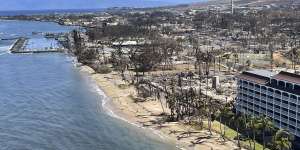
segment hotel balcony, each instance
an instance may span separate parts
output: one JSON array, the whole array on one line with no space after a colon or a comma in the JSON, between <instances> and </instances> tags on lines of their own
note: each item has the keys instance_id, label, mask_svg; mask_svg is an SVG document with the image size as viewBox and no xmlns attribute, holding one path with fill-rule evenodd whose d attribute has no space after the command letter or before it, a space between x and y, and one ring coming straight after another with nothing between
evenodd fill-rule
<instances>
[{"instance_id":1,"label":"hotel balcony","mask_svg":"<svg viewBox=\"0 0 300 150\"><path fill-rule=\"evenodd\" d=\"M295 103L296 104L297 103L297 99L291 97L289 100L291 102Z\"/></svg>"},{"instance_id":2,"label":"hotel balcony","mask_svg":"<svg viewBox=\"0 0 300 150\"><path fill-rule=\"evenodd\" d=\"M291 128L287 129L291 132L290 133L294 134L296 131L295 129Z\"/></svg>"},{"instance_id":3,"label":"hotel balcony","mask_svg":"<svg viewBox=\"0 0 300 150\"><path fill-rule=\"evenodd\" d=\"M291 121L290 119L289 124L291 125L295 127L296 127L296 122L295 121Z\"/></svg>"},{"instance_id":4,"label":"hotel balcony","mask_svg":"<svg viewBox=\"0 0 300 150\"><path fill-rule=\"evenodd\" d=\"M283 104L281 106L288 109L289 107L289 105L285 103L281 103Z\"/></svg>"},{"instance_id":5,"label":"hotel balcony","mask_svg":"<svg viewBox=\"0 0 300 150\"><path fill-rule=\"evenodd\" d=\"M281 98L281 94L276 94L275 92L274 97L282 99Z\"/></svg>"},{"instance_id":6,"label":"hotel balcony","mask_svg":"<svg viewBox=\"0 0 300 150\"><path fill-rule=\"evenodd\" d=\"M258 99L254 99L254 104L258 104L256 105L260 104L260 100Z\"/></svg>"},{"instance_id":7,"label":"hotel balcony","mask_svg":"<svg viewBox=\"0 0 300 150\"><path fill-rule=\"evenodd\" d=\"M273 110L273 108L274 106L267 105L267 109L272 110Z\"/></svg>"},{"instance_id":8,"label":"hotel balcony","mask_svg":"<svg viewBox=\"0 0 300 150\"><path fill-rule=\"evenodd\" d=\"M288 119L281 117L281 122L288 123Z\"/></svg>"},{"instance_id":9,"label":"hotel balcony","mask_svg":"<svg viewBox=\"0 0 300 150\"><path fill-rule=\"evenodd\" d=\"M286 96L282 96L282 100L284 100L288 101L289 99L290 98Z\"/></svg>"},{"instance_id":10,"label":"hotel balcony","mask_svg":"<svg viewBox=\"0 0 300 150\"><path fill-rule=\"evenodd\" d=\"M281 110L281 114L287 116L288 116L288 111L286 111L282 109Z\"/></svg>"},{"instance_id":11,"label":"hotel balcony","mask_svg":"<svg viewBox=\"0 0 300 150\"><path fill-rule=\"evenodd\" d=\"M250 92L248 92L248 95L254 97L254 93Z\"/></svg>"},{"instance_id":12,"label":"hotel balcony","mask_svg":"<svg viewBox=\"0 0 300 150\"><path fill-rule=\"evenodd\" d=\"M274 104L280 106L281 106L281 102L277 101L274 101Z\"/></svg>"},{"instance_id":13,"label":"hotel balcony","mask_svg":"<svg viewBox=\"0 0 300 150\"><path fill-rule=\"evenodd\" d=\"M261 115L262 114L266 114L266 110L259 109L261 110L259 111Z\"/></svg>"},{"instance_id":14,"label":"hotel balcony","mask_svg":"<svg viewBox=\"0 0 300 150\"><path fill-rule=\"evenodd\" d=\"M242 101L243 100L247 100L247 97L243 96L241 96Z\"/></svg>"},{"instance_id":15,"label":"hotel balcony","mask_svg":"<svg viewBox=\"0 0 300 150\"><path fill-rule=\"evenodd\" d=\"M259 105L264 108L266 108L266 103L260 102Z\"/></svg>"},{"instance_id":16,"label":"hotel balcony","mask_svg":"<svg viewBox=\"0 0 300 150\"><path fill-rule=\"evenodd\" d=\"M267 102L273 102L273 99L271 98L266 98Z\"/></svg>"},{"instance_id":17,"label":"hotel balcony","mask_svg":"<svg viewBox=\"0 0 300 150\"><path fill-rule=\"evenodd\" d=\"M292 118L296 119L297 118L295 114L289 113L289 117Z\"/></svg>"},{"instance_id":18,"label":"hotel balcony","mask_svg":"<svg viewBox=\"0 0 300 150\"><path fill-rule=\"evenodd\" d=\"M267 95L272 96L274 92L267 91Z\"/></svg>"},{"instance_id":19,"label":"hotel balcony","mask_svg":"<svg viewBox=\"0 0 300 150\"><path fill-rule=\"evenodd\" d=\"M295 106L289 105L289 109L292 110L297 111L297 108Z\"/></svg>"},{"instance_id":20,"label":"hotel balcony","mask_svg":"<svg viewBox=\"0 0 300 150\"><path fill-rule=\"evenodd\" d=\"M266 90L261 89L261 93L262 93L266 94Z\"/></svg>"},{"instance_id":21,"label":"hotel balcony","mask_svg":"<svg viewBox=\"0 0 300 150\"><path fill-rule=\"evenodd\" d=\"M254 100L253 99L249 99L248 97L247 102L253 104Z\"/></svg>"},{"instance_id":22,"label":"hotel balcony","mask_svg":"<svg viewBox=\"0 0 300 150\"><path fill-rule=\"evenodd\" d=\"M297 130L296 133L297 136L300 136L300 130Z\"/></svg>"}]
</instances>

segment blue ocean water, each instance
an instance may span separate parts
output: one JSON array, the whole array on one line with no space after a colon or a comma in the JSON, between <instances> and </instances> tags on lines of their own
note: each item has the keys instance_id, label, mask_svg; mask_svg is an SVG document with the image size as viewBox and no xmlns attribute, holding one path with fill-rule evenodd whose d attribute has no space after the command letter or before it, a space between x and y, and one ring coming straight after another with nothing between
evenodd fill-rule
<instances>
[{"instance_id":1,"label":"blue ocean water","mask_svg":"<svg viewBox=\"0 0 300 150\"><path fill-rule=\"evenodd\" d=\"M73 13L71 14L82 13L91 13L100 12L106 9L104 9L98 8L100 9L62 9L44 10L25 10L7 11L0 11L0 16L10 16L27 15L40 15L57 14L62 14L62 13L66 14Z\"/></svg>"},{"instance_id":2,"label":"blue ocean water","mask_svg":"<svg viewBox=\"0 0 300 150\"><path fill-rule=\"evenodd\" d=\"M176 149L173 145L163 142L155 135L146 135L146 131L131 125L121 120L114 118L107 114L101 105L104 99L104 95L100 94L98 90L89 77L83 75L73 66L71 58L65 54L13 54L7 53L7 49L13 41L1 41L0 46L0 149L3 150L167 150ZM8 21L0 21L0 37L5 37L25 35L31 37L31 32L66 32L72 30L72 27L63 27L53 23L40 22ZM43 42L42 37L33 37L40 40L37 42ZM44 46L44 44L37 44Z\"/></svg>"}]
</instances>

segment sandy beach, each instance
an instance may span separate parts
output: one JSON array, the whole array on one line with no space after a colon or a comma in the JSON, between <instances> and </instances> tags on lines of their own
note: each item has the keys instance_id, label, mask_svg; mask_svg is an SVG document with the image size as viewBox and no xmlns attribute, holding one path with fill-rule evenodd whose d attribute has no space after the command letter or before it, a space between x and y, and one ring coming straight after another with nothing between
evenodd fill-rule
<instances>
[{"instance_id":1,"label":"sandy beach","mask_svg":"<svg viewBox=\"0 0 300 150\"><path fill-rule=\"evenodd\" d=\"M122 80L120 76L115 72L107 74L96 74L94 70L87 66L79 67L80 72L83 72L90 76L103 91L111 100L105 105L113 110L113 113L131 123L137 124L137 125L151 129L163 140L168 140L165 142L170 142L175 143L178 147L182 149L193 150L229 150L238 149L237 145L235 142L227 140L224 142L220 135L216 133L210 135L208 130L204 129L198 129L189 125L187 125L182 122L169 122L165 123L160 121L162 118L160 114L163 112L159 101L157 100L150 99L143 102L135 102L134 100L136 96L136 91L133 86L130 86Z\"/></svg>"}]
</instances>

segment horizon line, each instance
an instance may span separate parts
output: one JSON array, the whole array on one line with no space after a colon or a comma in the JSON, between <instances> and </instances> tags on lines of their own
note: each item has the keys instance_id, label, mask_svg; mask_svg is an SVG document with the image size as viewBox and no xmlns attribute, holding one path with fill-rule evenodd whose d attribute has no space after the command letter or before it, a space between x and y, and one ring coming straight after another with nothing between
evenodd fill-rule
<instances>
[{"instance_id":1,"label":"horizon line","mask_svg":"<svg viewBox=\"0 0 300 150\"><path fill-rule=\"evenodd\" d=\"M121 7L116 6L112 7L107 7L91 8L68 8L52 9L28 9L26 10L26 9L4 10L0 10L0 12L5 12L20 11L53 11L57 10L61 11L66 10L94 10L103 9L101 10L116 8L126 8L139 9L156 8L170 7L174 7L182 5L189 5L197 3L203 3L203 1L198 2L182 3L176 4L172 4L157 6L152 6L152 7L150 6L146 7L148 6L142 7L125 7L127 6Z\"/></svg>"}]
</instances>

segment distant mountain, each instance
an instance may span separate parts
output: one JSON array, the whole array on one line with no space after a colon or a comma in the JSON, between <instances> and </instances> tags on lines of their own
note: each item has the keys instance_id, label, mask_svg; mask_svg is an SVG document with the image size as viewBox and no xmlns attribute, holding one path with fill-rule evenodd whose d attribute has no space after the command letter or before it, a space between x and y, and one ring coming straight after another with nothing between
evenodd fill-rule
<instances>
[{"instance_id":1,"label":"distant mountain","mask_svg":"<svg viewBox=\"0 0 300 150\"><path fill-rule=\"evenodd\" d=\"M206 0L1 0L0 9L0 11L15 10L33 10L54 9L95 9L99 8L118 7L154 7L161 6L174 5L183 3L187 3L204 1Z\"/></svg>"}]
</instances>

